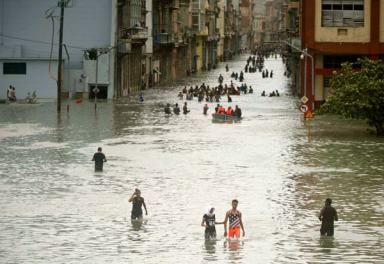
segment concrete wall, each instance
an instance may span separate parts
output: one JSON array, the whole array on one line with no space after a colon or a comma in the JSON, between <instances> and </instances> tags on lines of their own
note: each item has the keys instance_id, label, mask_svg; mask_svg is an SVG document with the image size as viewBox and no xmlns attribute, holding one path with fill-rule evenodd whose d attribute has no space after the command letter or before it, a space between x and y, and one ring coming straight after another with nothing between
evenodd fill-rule
<instances>
[{"instance_id":1,"label":"concrete wall","mask_svg":"<svg viewBox=\"0 0 384 264\"><path fill-rule=\"evenodd\" d=\"M53 7L52 12L54 19L54 31L55 35L53 43L58 44L59 19L58 19L60 8L53 8L58 5L56 0L0 0L0 33L6 35L0 38L0 58L15 58L28 60L32 58L41 58L40 64L35 62L28 67L30 70L32 66L38 65L37 73L41 71L41 65L46 64L45 60L50 57L52 30L52 23L50 18L46 18L46 10ZM83 57L84 49L115 46L115 27L114 22L116 18L114 13L116 0L73 0L73 6L65 8L64 31L63 41L67 46L70 58L69 69L83 69ZM111 87L113 84L113 80L114 50L110 52L109 76ZM53 46L53 57L58 58L58 45ZM74 83L75 79L70 79L65 76L66 85L70 86ZM44 97L55 95L51 93L44 94L38 93ZM21 86L29 87L28 83L20 83ZM64 52L64 59L68 62ZM43 81L40 86L46 85ZM17 77L14 81L20 81ZM47 89L43 88L42 92Z\"/></svg>"},{"instance_id":2,"label":"concrete wall","mask_svg":"<svg viewBox=\"0 0 384 264\"><path fill-rule=\"evenodd\" d=\"M315 41L318 42L370 42L370 30L371 24L370 26L371 14L371 0L364 0L364 27L322 27L321 19L322 19L321 5L322 1L320 0L316 0L315 29ZM347 35L339 35L339 29L347 29Z\"/></svg>"},{"instance_id":3,"label":"concrete wall","mask_svg":"<svg viewBox=\"0 0 384 264\"><path fill-rule=\"evenodd\" d=\"M49 61L33 60L0 60L0 99L6 99L6 94L7 88L11 85L16 88L16 95L17 99L25 99L28 92L33 93L31 92L36 91L38 98L57 98L57 86L56 81L49 76L48 69ZM26 62L26 75L3 75L3 62ZM57 61L51 61L51 68L53 73L57 73Z\"/></svg>"}]
</instances>

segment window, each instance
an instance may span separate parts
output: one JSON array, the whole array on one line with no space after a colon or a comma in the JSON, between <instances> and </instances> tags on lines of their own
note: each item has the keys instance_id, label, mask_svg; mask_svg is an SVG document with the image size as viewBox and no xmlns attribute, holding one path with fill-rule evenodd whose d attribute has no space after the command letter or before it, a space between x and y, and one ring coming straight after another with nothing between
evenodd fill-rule
<instances>
[{"instance_id":1,"label":"window","mask_svg":"<svg viewBox=\"0 0 384 264\"><path fill-rule=\"evenodd\" d=\"M8 63L4 62L3 65L3 74L6 75L26 75L26 64L25 62L23 63L10 62Z\"/></svg>"},{"instance_id":2,"label":"window","mask_svg":"<svg viewBox=\"0 0 384 264\"><path fill-rule=\"evenodd\" d=\"M329 95L331 91L331 78L333 77L328 76L324 76L323 81L323 97L324 101Z\"/></svg>"},{"instance_id":3,"label":"window","mask_svg":"<svg viewBox=\"0 0 384 264\"><path fill-rule=\"evenodd\" d=\"M337 69L341 68L342 63L347 62L349 62L354 63L353 68L357 69L360 67L358 63L358 58L361 58L362 56L355 55L347 56L349 55L343 56L337 56L325 55L323 58L323 66L324 68L333 69Z\"/></svg>"},{"instance_id":4,"label":"window","mask_svg":"<svg viewBox=\"0 0 384 264\"><path fill-rule=\"evenodd\" d=\"M364 27L364 0L322 0L322 27Z\"/></svg>"}]
</instances>

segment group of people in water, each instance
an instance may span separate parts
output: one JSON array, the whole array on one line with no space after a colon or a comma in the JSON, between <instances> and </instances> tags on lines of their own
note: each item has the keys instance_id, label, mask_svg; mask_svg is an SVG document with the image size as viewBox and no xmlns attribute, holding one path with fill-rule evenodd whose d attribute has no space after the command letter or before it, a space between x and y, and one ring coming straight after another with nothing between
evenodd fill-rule
<instances>
[{"instance_id":1,"label":"group of people in water","mask_svg":"<svg viewBox=\"0 0 384 264\"><path fill-rule=\"evenodd\" d=\"M175 104L172 109L170 103L167 103L164 109L164 113L167 115L171 115L172 113L176 115L179 115L181 111L179 106L178 103ZM185 102L182 109L185 116L187 114L191 111L188 108L187 102Z\"/></svg>"},{"instance_id":2,"label":"group of people in water","mask_svg":"<svg viewBox=\"0 0 384 264\"><path fill-rule=\"evenodd\" d=\"M231 95L236 95L241 94L237 87L236 88L232 81L229 86L226 84L219 83L219 85L214 87L210 87L210 86L203 83L194 87L192 86L188 89L186 86L179 92L178 97L181 101L184 99L190 101L196 97L199 102L221 102L222 96L226 96L229 99Z\"/></svg>"},{"instance_id":3,"label":"group of people in water","mask_svg":"<svg viewBox=\"0 0 384 264\"><path fill-rule=\"evenodd\" d=\"M276 97L274 96L279 97L280 95L280 94L278 90L274 90L276 91L272 91L269 95L269 97ZM266 97L267 96L265 90L261 93L262 98L263 97Z\"/></svg>"},{"instance_id":4,"label":"group of people in water","mask_svg":"<svg viewBox=\"0 0 384 264\"><path fill-rule=\"evenodd\" d=\"M226 212L225 217L223 222L216 222L215 207L210 206L207 211L202 217L201 226L205 228L204 236L206 240L216 239L217 232L216 231L216 224L224 224L224 236L230 238L239 238L242 230L242 236L245 236L245 231L242 219L242 214L237 208L239 203L237 199L233 199L232 202L232 208ZM334 222L338 220L338 215L336 210L332 205L332 199L326 198L324 207L321 210L318 217L321 222L320 234L323 236L334 236ZM141 191L136 188L128 200L128 202L132 203L131 220L136 221L143 221L143 207L147 216L148 214L147 207L144 199L141 195ZM95 171L103 171L103 163L107 161L101 147L99 147L91 160L95 162ZM222 106L218 106L216 111L221 111Z\"/></svg>"}]
</instances>

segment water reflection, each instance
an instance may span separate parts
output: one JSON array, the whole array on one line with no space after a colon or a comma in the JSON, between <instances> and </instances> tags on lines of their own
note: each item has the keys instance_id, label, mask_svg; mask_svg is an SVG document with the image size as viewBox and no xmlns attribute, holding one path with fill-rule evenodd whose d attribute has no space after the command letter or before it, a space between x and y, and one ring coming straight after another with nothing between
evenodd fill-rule
<instances>
[{"instance_id":1,"label":"water reflection","mask_svg":"<svg viewBox=\"0 0 384 264\"><path fill-rule=\"evenodd\" d=\"M163 111L164 104L180 102L176 94L182 86L204 82L211 86L216 83L218 74L223 68L172 83L160 89L145 92L145 104L138 104L134 99L115 102L100 102L95 113L92 102L71 105L70 112L55 116L55 104L45 104L32 108L0 104L0 158L0 233L1 263L61 263L65 262L98 263L203 263L207 262L226 263L313 263L380 263L384 257L384 221L383 217L384 194L384 140L368 134L364 123L347 121L332 117L317 116L311 123L310 139L296 107L296 99L289 96L283 66L280 60L271 59L266 61L266 67L274 71L276 78L263 79L257 74L246 74L246 80L256 91L252 95L233 97L234 103L241 107L245 118L237 124L214 124L210 115L202 116L202 105L194 101L188 103L191 113L186 116L164 116ZM228 242L219 235L217 241L204 241L199 220L201 209L209 201L216 206L217 215L224 216L228 204L234 197L239 199L247 233L246 240ZM335 239L320 238L318 215L326 197L331 197L341 219L335 226ZM146 224L131 223L127 194L139 186L144 192L150 215ZM95 173L91 158L98 146L102 146L108 160L102 173ZM229 82L229 74L244 68L244 60L229 63L230 71L223 74L225 82ZM278 98L264 98L258 95L264 90L269 91L280 89L284 95ZM208 106L214 110L215 102Z\"/></svg>"}]
</instances>

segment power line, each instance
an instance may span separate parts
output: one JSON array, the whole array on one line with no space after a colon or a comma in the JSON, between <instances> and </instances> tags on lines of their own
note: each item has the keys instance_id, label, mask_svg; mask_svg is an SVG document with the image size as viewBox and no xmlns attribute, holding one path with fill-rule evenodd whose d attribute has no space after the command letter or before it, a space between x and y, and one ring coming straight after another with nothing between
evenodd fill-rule
<instances>
[{"instance_id":1,"label":"power line","mask_svg":"<svg viewBox=\"0 0 384 264\"><path fill-rule=\"evenodd\" d=\"M30 42L36 43L43 44L51 46L52 44L51 42L48 42L36 40L24 38L20 37L12 36L4 34L0 34L0 36L4 37L5 38L19 40ZM68 45L67 46L74 49L85 50L89 49L90 48L76 46ZM60 46L57 44L53 44L55 46Z\"/></svg>"}]
</instances>

